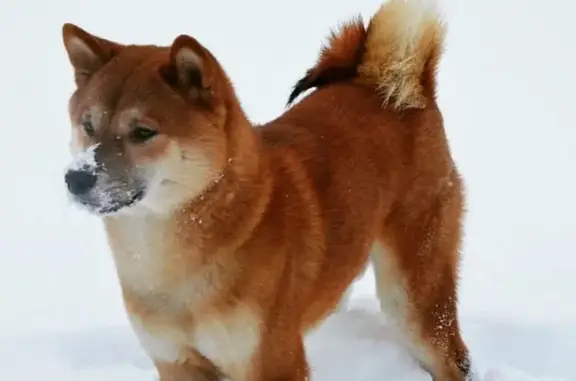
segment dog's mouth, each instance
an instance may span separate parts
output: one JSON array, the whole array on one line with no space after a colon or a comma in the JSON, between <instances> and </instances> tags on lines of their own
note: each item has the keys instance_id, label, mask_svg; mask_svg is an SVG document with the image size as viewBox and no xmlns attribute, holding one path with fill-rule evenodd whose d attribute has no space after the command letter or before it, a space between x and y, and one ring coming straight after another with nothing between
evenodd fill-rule
<instances>
[{"instance_id":1,"label":"dog's mouth","mask_svg":"<svg viewBox=\"0 0 576 381\"><path fill-rule=\"evenodd\" d=\"M79 200L82 205L90 210L91 212L101 216L113 214L118 212L135 204L143 199L145 195L145 189L136 189L138 190L125 192L122 197L117 197L119 195L103 194L99 197L97 203L93 200Z\"/></svg>"},{"instance_id":2,"label":"dog's mouth","mask_svg":"<svg viewBox=\"0 0 576 381\"><path fill-rule=\"evenodd\" d=\"M110 202L100 208L98 211L99 214L109 214L117 212L124 208L129 207L139 201L143 199L145 193L143 189L138 190L126 199L120 201Z\"/></svg>"}]
</instances>

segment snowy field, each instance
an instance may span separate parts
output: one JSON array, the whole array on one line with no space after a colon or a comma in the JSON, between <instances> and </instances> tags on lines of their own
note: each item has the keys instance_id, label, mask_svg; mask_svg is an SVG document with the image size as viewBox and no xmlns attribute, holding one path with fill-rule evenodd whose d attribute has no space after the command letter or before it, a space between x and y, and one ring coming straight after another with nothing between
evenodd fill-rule
<instances>
[{"instance_id":1,"label":"snowy field","mask_svg":"<svg viewBox=\"0 0 576 381\"><path fill-rule=\"evenodd\" d=\"M112 262L99 222L66 203L63 170L68 161L67 98L72 90L72 74L61 41L61 23L71 21L94 33L125 42L167 44L179 33L193 34L217 55L231 76L250 118L260 123L280 113L293 84L315 60L320 44L330 28L360 11L367 19L377 8L381 0L214 1L168 0L147 3L140 1L4 0L0 5L0 84L2 186L0 192L0 375L1 381L155 381L154 369L137 344L124 315ZM576 380L576 221L576 121L574 105L576 82L575 5L565 0L447 0L443 2L449 29L447 47L440 71L440 103L455 157L467 181L468 207L460 299L464 334L482 381L543 381ZM371 272L356 285L350 311L333 316L307 343L315 381L416 381L429 379L404 352L375 310Z\"/></svg>"}]
</instances>

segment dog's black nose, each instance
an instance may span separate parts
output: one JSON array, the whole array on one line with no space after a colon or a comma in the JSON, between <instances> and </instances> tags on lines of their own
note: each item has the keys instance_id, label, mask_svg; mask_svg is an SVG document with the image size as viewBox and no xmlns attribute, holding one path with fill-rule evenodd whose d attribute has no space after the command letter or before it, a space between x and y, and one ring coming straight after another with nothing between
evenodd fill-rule
<instances>
[{"instance_id":1,"label":"dog's black nose","mask_svg":"<svg viewBox=\"0 0 576 381\"><path fill-rule=\"evenodd\" d=\"M72 194L76 195L80 195L85 193L89 191L95 184L97 180L97 176L90 172L82 170L69 170L65 176L65 180L69 190Z\"/></svg>"}]
</instances>

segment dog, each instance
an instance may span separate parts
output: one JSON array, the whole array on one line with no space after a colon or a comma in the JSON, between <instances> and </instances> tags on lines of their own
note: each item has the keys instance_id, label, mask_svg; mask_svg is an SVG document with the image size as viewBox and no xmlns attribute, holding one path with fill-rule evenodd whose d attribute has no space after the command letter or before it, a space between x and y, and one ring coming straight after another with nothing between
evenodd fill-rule
<instances>
[{"instance_id":1,"label":"dog","mask_svg":"<svg viewBox=\"0 0 576 381\"><path fill-rule=\"evenodd\" d=\"M352 19L333 32L315 64L293 88L286 112L266 124L255 126L246 117L227 75L215 56L193 36L179 35L170 46L129 45L95 36L73 24L63 24L63 43L73 71L76 88L69 98L72 162L65 174L66 191L73 202L102 219L132 330L157 369L161 381L218 380L226 378L236 381L304 381L310 375L302 338L336 309L352 283L372 263L381 309L398 329L410 351L436 381L461 381L471 378L470 355L460 332L457 314L457 292L465 197L463 180L452 157L436 97L438 64L443 50L445 26L434 7L412 0L391 0L383 4L365 26L360 16Z\"/></svg>"}]
</instances>

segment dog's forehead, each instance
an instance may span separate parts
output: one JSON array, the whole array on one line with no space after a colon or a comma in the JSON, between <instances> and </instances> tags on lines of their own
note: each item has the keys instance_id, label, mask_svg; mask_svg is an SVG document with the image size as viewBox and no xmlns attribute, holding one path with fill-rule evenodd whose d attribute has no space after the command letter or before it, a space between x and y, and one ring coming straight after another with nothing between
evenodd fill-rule
<instances>
[{"instance_id":1,"label":"dog's forehead","mask_svg":"<svg viewBox=\"0 0 576 381\"><path fill-rule=\"evenodd\" d=\"M98 123L107 124L113 121L123 122L127 119L142 117L148 105L166 90L162 82L158 71L165 57L161 50L128 47L125 52L121 53L98 72L79 96L78 102L83 114L89 114L93 121Z\"/></svg>"}]
</instances>

